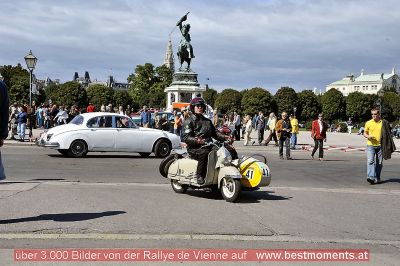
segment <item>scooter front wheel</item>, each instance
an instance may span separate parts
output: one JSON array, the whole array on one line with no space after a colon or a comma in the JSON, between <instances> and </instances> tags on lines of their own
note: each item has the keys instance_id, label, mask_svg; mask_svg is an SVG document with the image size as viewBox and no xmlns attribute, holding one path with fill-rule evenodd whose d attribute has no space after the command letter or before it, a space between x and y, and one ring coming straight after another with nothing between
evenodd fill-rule
<instances>
[{"instance_id":1,"label":"scooter front wheel","mask_svg":"<svg viewBox=\"0 0 400 266\"><path fill-rule=\"evenodd\" d=\"M224 177L222 180L221 189L221 193L224 199L228 202L234 202L238 199L241 189L241 185L239 180L237 179L228 178Z\"/></svg>"},{"instance_id":2,"label":"scooter front wheel","mask_svg":"<svg viewBox=\"0 0 400 266\"><path fill-rule=\"evenodd\" d=\"M177 181L179 180L172 179L171 181L171 185L173 189L175 192L180 194L185 193L188 188L188 185L181 184Z\"/></svg>"}]
</instances>

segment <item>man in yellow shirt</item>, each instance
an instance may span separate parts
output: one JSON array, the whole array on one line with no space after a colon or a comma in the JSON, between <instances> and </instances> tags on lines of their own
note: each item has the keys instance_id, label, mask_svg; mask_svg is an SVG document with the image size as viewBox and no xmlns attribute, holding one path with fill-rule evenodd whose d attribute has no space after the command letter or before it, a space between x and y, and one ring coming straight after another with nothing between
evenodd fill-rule
<instances>
[{"instance_id":1,"label":"man in yellow shirt","mask_svg":"<svg viewBox=\"0 0 400 266\"><path fill-rule=\"evenodd\" d=\"M299 132L299 126L298 121L293 113L289 118L290 118L290 121L292 128L290 144L291 145L291 149L294 150L296 149L297 141L297 136Z\"/></svg>"},{"instance_id":2,"label":"man in yellow shirt","mask_svg":"<svg viewBox=\"0 0 400 266\"><path fill-rule=\"evenodd\" d=\"M382 135L382 120L380 116L380 111L377 109L372 109L371 111L372 119L366 122L365 127L364 134L363 132L364 137L368 139L367 142L367 181L371 184L380 183L380 174L381 176L383 158L382 153L381 139Z\"/></svg>"}]
</instances>

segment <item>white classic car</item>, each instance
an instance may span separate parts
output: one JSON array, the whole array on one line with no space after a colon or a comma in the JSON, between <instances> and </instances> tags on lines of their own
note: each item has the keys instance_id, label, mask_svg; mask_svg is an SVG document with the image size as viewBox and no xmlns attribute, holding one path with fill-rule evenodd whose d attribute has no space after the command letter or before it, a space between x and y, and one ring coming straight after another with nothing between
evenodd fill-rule
<instances>
[{"instance_id":1,"label":"white classic car","mask_svg":"<svg viewBox=\"0 0 400 266\"><path fill-rule=\"evenodd\" d=\"M96 112L77 115L69 124L57 126L44 133L37 142L38 146L46 147L56 149L65 156L78 157L84 156L90 151L135 152L139 153L142 157L148 157L153 151L156 157L165 157L169 155L172 149L180 149L180 138L174 134L159 130L140 127L136 124L127 116L114 113Z\"/></svg>"}]
</instances>

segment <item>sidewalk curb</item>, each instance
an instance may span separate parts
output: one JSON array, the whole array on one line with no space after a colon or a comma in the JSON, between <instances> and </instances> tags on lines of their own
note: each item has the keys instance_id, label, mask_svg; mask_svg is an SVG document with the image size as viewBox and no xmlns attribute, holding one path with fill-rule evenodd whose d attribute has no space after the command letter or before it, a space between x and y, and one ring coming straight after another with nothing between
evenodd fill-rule
<instances>
[{"instance_id":1,"label":"sidewalk curb","mask_svg":"<svg viewBox=\"0 0 400 266\"><path fill-rule=\"evenodd\" d=\"M28 142L28 141L21 143L23 142L11 141L6 141L8 140L4 141L3 147L4 146L38 146L33 142Z\"/></svg>"}]
</instances>

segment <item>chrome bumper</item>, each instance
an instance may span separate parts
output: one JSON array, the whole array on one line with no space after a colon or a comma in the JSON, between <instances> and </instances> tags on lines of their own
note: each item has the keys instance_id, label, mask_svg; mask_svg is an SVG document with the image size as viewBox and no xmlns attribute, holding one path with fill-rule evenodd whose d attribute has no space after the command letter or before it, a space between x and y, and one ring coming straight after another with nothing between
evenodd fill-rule
<instances>
[{"instance_id":1,"label":"chrome bumper","mask_svg":"<svg viewBox=\"0 0 400 266\"><path fill-rule=\"evenodd\" d=\"M37 141L36 140L36 145L42 147L54 148L56 149L60 147L59 143L57 142L48 142L42 139L41 139Z\"/></svg>"}]
</instances>

